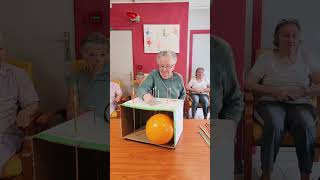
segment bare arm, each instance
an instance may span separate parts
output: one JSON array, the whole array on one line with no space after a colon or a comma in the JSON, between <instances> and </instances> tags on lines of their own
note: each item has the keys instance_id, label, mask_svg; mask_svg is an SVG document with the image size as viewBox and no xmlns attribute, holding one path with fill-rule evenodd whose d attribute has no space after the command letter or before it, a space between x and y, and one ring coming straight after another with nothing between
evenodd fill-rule
<instances>
[{"instance_id":1,"label":"bare arm","mask_svg":"<svg viewBox=\"0 0 320 180\"><path fill-rule=\"evenodd\" d=\"M39 108L39 102L37 101L27 106L18 113L17 120L17 125L20 127L24 128L28 126L31 122L33 114L34 115L38 112Z\"/></svg>"},{"instance_id":2,"label":"bare arm","mask_svg":"<svg viewBox=\"0 0 320 180\"><path fill-rule=\"evenodd\" d=\"M316 72L318 73L312 73L310 76L311 82L315 85L313 85L305 90L305 96L319 96L320 94L320 72Z\"/></svg>"}]
</instances>

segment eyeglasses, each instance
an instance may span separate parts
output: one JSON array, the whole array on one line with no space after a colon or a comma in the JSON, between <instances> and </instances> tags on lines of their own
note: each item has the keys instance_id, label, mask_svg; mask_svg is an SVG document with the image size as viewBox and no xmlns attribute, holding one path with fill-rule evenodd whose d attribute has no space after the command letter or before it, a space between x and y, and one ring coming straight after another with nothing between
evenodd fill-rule
<instances>
[{"instance_id":1,"label":"eyeglasses","mask_svg":"<svg viewBox=\"0 0 320 180\"><path fill-rule=\"evenodd\" d=\"M172 68L175 64L171 64L173 65L162 65L160 66L159 64L159 69L161 70L166 69L167 70Z\"/></svg>"}]
</instances>

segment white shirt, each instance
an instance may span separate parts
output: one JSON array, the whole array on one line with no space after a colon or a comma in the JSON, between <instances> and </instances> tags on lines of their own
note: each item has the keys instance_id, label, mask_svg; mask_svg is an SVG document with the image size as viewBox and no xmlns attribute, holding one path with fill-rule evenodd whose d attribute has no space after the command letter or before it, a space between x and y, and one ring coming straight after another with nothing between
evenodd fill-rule
<instances>
[{"instance_id":1,"label":"white shirt","mask_svg":"<svg viewBox=\"0 0 320 180\"><path fill-rule=\"evenodd\" d=\"M260 56L251 71L256 78L262 81L262 84L265 85L285 88L300 87L306 87L310 86L310 80L309 75L314 72L320 72L320 61L314 58L309 54L300 50L299 50L297 54L297 60L292 64L288 64L284 62L285 60L276 53L272 52L268 52ZM311 100L308 98L301 98L291 103L306 103L311 104ZM262 100L273 100L273 98L271 97L264 96L259 99Z\"/></svg>"},{"instance_id":2,"label":"white shirt","mask_svg":"<svg viewBox=\"0 0 320 180\"><path fill-rule=\"evenodd\" d=\"M205 77L200 81L197 80L196 77L192 77L188 84L189 87L197 89L205 89L209 87L210 87L210 83Z\"/></svg>"}]
</instances>

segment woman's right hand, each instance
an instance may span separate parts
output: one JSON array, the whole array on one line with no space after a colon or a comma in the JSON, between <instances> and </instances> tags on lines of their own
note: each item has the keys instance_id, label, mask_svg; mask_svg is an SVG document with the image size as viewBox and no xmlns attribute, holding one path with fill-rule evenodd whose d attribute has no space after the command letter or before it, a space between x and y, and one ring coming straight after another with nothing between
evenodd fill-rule
<instances>
[{"instance_id":1,"label":"woman's right hand","mask_svg":"<svg viewBox=\"0 0 320 180\"><path fill-rule=\"evenodd\" d=\"M285 88L275 88L273 91L272 95L275 99L280 101L295 100L304 96L305 94L305 89L304 89L300 87L289 87Z\"/></svg>"},{"instance_id":2,"label":"woman's right hand","mask_svg":"<svg viewBox=\"0 0 320 180\"><path fill-rule=\"evenodd\" d=\"M149 104L155 101L155 99L151 94L147 93L145 94L144 94L143 98L144 102L148 103Z\"/></svg>"},{"instance_id":3,"label":"woman's right hand","mask_svg":"<svg viewBox=\"0 0 320 180\"><path fill-rule=\"evenodd\" d=\"M275 100L280 101L285 101L289 100L289 96L286 90L278 89L279 90L274 90L272 94L272 96Z\"/></svg>"}]
</instances>

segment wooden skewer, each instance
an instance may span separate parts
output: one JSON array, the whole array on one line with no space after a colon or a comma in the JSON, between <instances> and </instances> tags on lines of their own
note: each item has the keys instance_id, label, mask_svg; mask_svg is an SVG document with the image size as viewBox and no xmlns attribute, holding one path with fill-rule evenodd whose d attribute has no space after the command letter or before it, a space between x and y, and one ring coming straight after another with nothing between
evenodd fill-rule
<instances>
[{"instance_id":1,"label":"wooden skewer","mask_svg":"<svg viewBox=\"0 0 320 180\"><path fill-rule=\"evenodd\" d=\"M206 134L209 139L210 137L210 135L205 128L201 125L200 126L201 130Z\"/></svg>"},{"instance_id":2,"label":"wooden skewer","mask_svg":"<svg viewBox=\"0 0 320 180\"><path fill-rule=\"evenodd\" d=\"M199 133L208 145L210 148L210 142L201 131L199 128L198 131Z\"/></svg>"}]
</instances>

